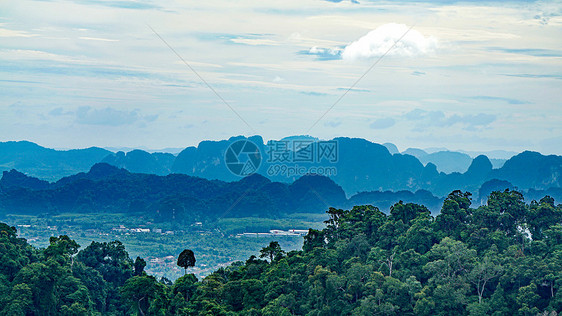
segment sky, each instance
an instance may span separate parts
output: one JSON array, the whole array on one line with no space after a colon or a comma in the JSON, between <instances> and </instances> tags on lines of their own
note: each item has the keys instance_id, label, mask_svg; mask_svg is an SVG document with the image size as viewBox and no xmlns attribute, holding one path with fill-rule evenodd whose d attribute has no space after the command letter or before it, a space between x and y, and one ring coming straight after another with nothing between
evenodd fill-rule
<instances>
[{"instance_id":1,"label":"sky","mask_svg":"<svg viewBox=\"0 0 562 316\"><path fill-rule=\"evenodd\" d=\"M310 135L323 139L338 137L360 137L379 143L392 142L400 149L433 147L474 151L505 150L514 151L533 150L548 154L562 154L562 1L355 1L319 0L251 1L41 0L0 1L0 141L27 140L52 148L116 147L173 148L196 145L203 140L221 140L237 135L260 135L266 140L295 135Z\"/></svg>"}]
</instances>

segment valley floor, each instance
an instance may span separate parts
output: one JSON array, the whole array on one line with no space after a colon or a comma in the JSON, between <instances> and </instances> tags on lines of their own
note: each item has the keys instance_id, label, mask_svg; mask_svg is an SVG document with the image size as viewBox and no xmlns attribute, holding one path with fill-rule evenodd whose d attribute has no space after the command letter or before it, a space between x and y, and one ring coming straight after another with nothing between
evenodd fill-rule
<instances>
[{"instance_id":1,"label":"valley floor","mask_svg":"<svg viewBox=\"0 0 562 316\"><path fill-rule=\"evenodd\" d=\"M285 251L301 250L304 237L293 234L271 234L270 230L287 231L293 229L301 230L311 228L322 228L326 214L295 214L285 219L243 218L227 218L211 224L196 223L186 226L182 226L169 223L154 223L148 219L120 214L62 214L46 217L19 215L6 215L2 221L17 227L19 237L27 239L31 245L42 248L47 247L51 236L67 235L78 242L82 249L89 245L92 241L103 242L118 240L122 242L133 259L139 256L147 261L146 270L149 274L174 280L183 275L184 271L176 265L177 256L184 249L193 249L197 260L196 266L189 271L201 278L224 266L236 261L244 261L252 255L258 255L260 250L272 241L278 241ZM246 233L261 233L251 235Z\"/></svg>"}]
</instances>

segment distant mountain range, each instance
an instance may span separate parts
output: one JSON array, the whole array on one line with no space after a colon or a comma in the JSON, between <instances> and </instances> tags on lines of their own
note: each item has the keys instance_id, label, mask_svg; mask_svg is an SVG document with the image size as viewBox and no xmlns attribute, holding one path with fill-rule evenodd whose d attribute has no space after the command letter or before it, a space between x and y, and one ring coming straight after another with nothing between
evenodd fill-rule
<instances>
[{"instance_id":1,"label":"distant mountain range","mask_svg":"<svg viewBox=\"0 0 562 316\"><path fill-rule=\"evenodd\" d=\"M336 138L338 157L334 162L324 160L314 164L305 162L287 161L282 164L287 168L312 166L335 169L337 173L329 176L333 181L342 187L347 196L362 192L381 191L427 191L436 196L442 197L456 189L472 192L476 198L483 183L495 180L505 181L521 190L531 190L541 191L562 187L562 156L546 156L539 153L527 151L516 155L507 160L496 159L497 169L488 157L481 155L473 159L466 153L446 151L427 152L420 149L408 149L401 153L393 144L388 143L381 145L363 139L345 138ZM52 182L64 177L87 171L96 163L104 162L131 172L159 175L182 174L208 179L227 181L237 181L241 179L226 168L224 161L226 149L235 141L248 139L241 136L219 141L203 141L196 147L188 147L175 156L169 153L151 153L141 150L115 153L96 147L81 150L59 151L45 148L29 142L12 142L0 143L0 171L17 170L27 175ZM247 138L257 145L262 156L262 162L257 172L272 181L284 183L294 183L302 174L278 174L267 172L280 163L266 159L271 149L259 135ZM311 152L312 147L304 147L296 151L288 151L289 155ZM283 139L288 141L316 139L296 136ZM508 152L498 152L496 157L507 156Z\"/></svg>"},{"instance_id":2,"label":"distant mountain range","mask_svg":"<svg viewBox=\"0 0 562 316\"><path fill-rule=\"evenodd\" d=\"M429 153L421 149L413 148L408 148L401 154L406 154L414 156L424 164L431 163L436 165L438 171L446 173L451 173L456 172L463 173L467 171L474 159L465 152L443 150ZM501 168L508 159L499 159L495 158L490 160L494 169ZM385 143L385 147L390 148Z\"/></svg>"},{"instance_id":3,"label":"distant mountain range","mask_svg":"<svg viewBox=\"0 0 562 316\"><path fill-rule=\"evenodd\" d=\"M15 170L4 172L0 182L0 214L55 214L67 212L99 212L145 214L159 221L176 221L181 222L206 221L224 217L241 217L256 216L273 218L296 212L325 212L330 206L346 208L357 203L365 203L378 206L387 213L389 207L400 200L425 204L434 211L438 211L442 200L426 191L412 192L378 192L362 193L347 199L342 188L329 178L316 175L306 175L289 184L272 181L258 174L254 174L235 182L226 182L218 180L211 180L180 174L173 174L165 176L135 173L104 163L94 164L89 172L69 176L52 183L25 175Z\"/></svg>"},{"instance_id":4,"label":"distant mountain range","mask_svg":"<svg viewBox=\"0 0 562 316\"><path fill-rule=\"evenodd\" d=\"M388 213L391 206L400 201L424 205L434 213L439 212L443 199L435 196L428 191L420 190L413 192L404 190L395 192L387 191L362 192L347 198L343 189L330 178L317 175L305 175L290 183L273 182L257 173L233 182L206 179L180 174L173 174L162 176L151 174L135 173L104 163L94 165L87 173L80 173L63 178L56 182L49 182L28 176L15 170L4 171L0 183L0 216L10 214L53 215L63 213L126 213L134 215L145 215L157 221L174 221L180 224L198 221L210 221L227 217L258 217L281 218L285 215L293 213L323 213L330 207L349 209L355 205L373 205ZM514 187L510 182L498 180L493 180L485 183L477 192L484 196L495 190L503 190ZM556 188L545 191L531 190L525 192L526 197L537 200L548 194L552 196L558 201L562 201L562 189Z\"/></svg>"},{"instance_id":5,"label":"distant mountain range","mask_svg":"<svg viewBox=\"0 0 562 316\"><path fill-rule=\"evenodd\" d=\"M31 142L22 141L16 142L0 142L0 172L13 169L19 170L35 177L50 181L56 181L62 177L89 170L96 163L101 162L104 158L114 153L104 149L95 147L90 148L62 151L45 148Z\"/></svg>"}]
</instances>

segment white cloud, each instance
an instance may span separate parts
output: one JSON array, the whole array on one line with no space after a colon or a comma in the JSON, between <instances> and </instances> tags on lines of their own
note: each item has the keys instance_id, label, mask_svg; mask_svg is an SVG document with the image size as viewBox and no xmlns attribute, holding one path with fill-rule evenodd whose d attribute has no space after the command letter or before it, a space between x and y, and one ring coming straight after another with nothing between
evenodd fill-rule
<instances>
[{"instance_id":1,"label":"white cloud","mask_svg":"<svg viewBox=\"0 0 562 316\"><path fill-rule=\"evenodd\" d=\"M403 37L389 53L389 55L406 56L417 56L430 54L435 52L437 48L437 39L433 37L426 37L417 30L412 29L408 32L409 27L403 24L389 23L378 27L364 36L345 47L341 57L345 60L352 60L363 59L381 56L386 52L403 36Z\"/></svg>"},{"instance_id":2,"label":"white cloud","mask_svg":"<svg viewBox=\"0 0 562 316\"><path fill-rule=\"evenodd\" d=\"M316 57L321 60L326 60L341 59L342 50L339 48L322 48L315 46L314 46L307 52L305 54L318 56Z\"/></svg>"},{"instance_id":3,"label":"white cloud","mask_svg":"<svg viewBox=\"0 0 562 316\"><path fill-rule=\"evenodd\" d=\"M23 31L6 29L4 28L0 28L0 37L33 37L38 35Z\"/></svg>"},{"instance_id":4,"label":"white cloud","mask_svg":"<svg viewBox=\"0 0 562 316\"><path fill-rule=\"evenodd\" d=\"M112 42L116 42L120 40L112 39L101 38L91 37L79 37L79 39L86 40L101 41Z\"/></svg>"},{"instance_id":5,"label":"white cloud","mask_svg":"<svg viewBox=\"0 0 562 316\"><path fill-rule=\"evenodd\" d=\"M67 55L54 54L49 52L37 50L21 49L0 49L0 58L7 60L14 60L16 61L21 60L25 61L32 60L46 60L60 62L85 63L90 64L94 64L93 60L80 57L75 57Z\"/></svg>"},{"instance_id":6,"label":"white cloud","mask_svg":"<svg viewBox=\"0 0 562 316\"><path fill-rule=\"evenodd\" d=\"M276 46L280 44L276 41L270 39L258 38L235 38L230 40L233 42L239 44L243 44L255 46L267 45L268 46Z\"/></svg>"}]
</instances>

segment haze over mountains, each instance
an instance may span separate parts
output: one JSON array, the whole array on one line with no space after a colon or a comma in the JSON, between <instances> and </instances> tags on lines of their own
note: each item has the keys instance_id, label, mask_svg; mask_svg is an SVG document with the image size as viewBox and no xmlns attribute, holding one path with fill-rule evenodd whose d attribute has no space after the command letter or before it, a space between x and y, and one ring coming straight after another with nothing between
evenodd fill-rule
<instances>
[{"instance_id":1,"label":"haze over mountains","mask_svg":"<svg viewBox=\"0 0 562 316\"><path fill-rule=\"evenodd\" d=\"M177 170L173 170L175 159L181 153L185 156L198 149L205 155L205 151L222 150L235 138L231 138L227 143L204 141L196 147L189 147L184 149L174 148L168 148L160 150L153 150L145 148L105 148L93 147L84 149L64 150L57 150L43 147L31 142L24 141L12 142L0 142L0 171L15 169L44 180L53 181L80 172L88 171L91 166L98 162L106 162L116 166L122 167L132 172L163 174L180 171L186 168L180 164L175 165ZM463 173L467 171L473 159L479 155L484 154L489 157L494 168L500 168L506 161L518 153L505 151L496 151L482 153L459 151L452 151L442 148L431 148L427 149L409 148L401 152L393 143L383 143L390 154L406 154L414 156L424 165L431 163L437 166L437 171L447 173L458 172ZM301 136L283 138L287 140L304 138ZM224 174L217 177L223 179L230 175ZM260 137L251 139L262 141ZM213 153L206 153L212 156L217 156Z\"/></svg>"},{"instance_id":2,"label":"haze over mountains","mask_svg":"<svg viewBox=\"0 0 562 316\"><path fill-rule=\"evenodd\" d=\"M329 178L316 175L306 175L289 184L271 181L257 173L234 182L211 180L180 174L173 174L165 176L135 173L103 163L99 163L93 166L89 172L66 177L52 183L27 176L15 170L5 171L0 181L0 214L4 212L24 214L55 214L67 212L78 213L99 212L144 214L161 221L206 221L224 217L240 217L255 216L276 218L287 214L299 212L313 212L322 213L331 206L345 208L360 203L366 202L387 210L391 205L400 200L407 202L422 203L436 211L443 200L424 190L413 193L407 191L395 192L378 192L362 193L347 199L342 188Z\"/></svg>"},{"instance_id":3,"label":"haze over mountains","mask_svg":"<svg viewBox=\"0 0 562 316\"><path fill-rule=\"evenodd\" d=\"M497 169L489 158L483 155L478 156L473 159L466 153L442 151L428 153L418 149L409 149L400 154L393 144L380 145L363 139L336 138L339 156L336 162L323 161L314 165L324 167L334 167L338 173L329 177L340 186L348 197L360 192L408 191L413 192L424 190L439 198L457 189L472 192L476 198L484 184L516 188L520 190L532 190L539 191L559 189L562 185L562 157L554 155L545 156L539 153L526 151L512 157L501 164L496 160ZM98 148L64 151L57 151L45 148L29 142L10 142L0 143L0 172L15 169L29 176L52 182L68 176L87 171L96 163L103 162L132 172L158 175L183 174L206 179L226 181L239 181L240 177L231 173L224 164L224 152L236 140L246 139L240 136L220 141L203 141L196 147L188 147L175 156L169 153L151 153L141 150L114 153L104 149ZM268 175L267 170L276 163L267 161L266 156L268 148L259 135L248 138L256 144L264 157L258 173L274 182L291 183L300 178L302 174L287 175L283 174ZM309 166L302 163L286 162L287 166Z\"/></svg>"},{"instance_id":4,"label":"haze over mountains","mask_svg":"<svg viewBox=\"0 0 562 316\"><path fill-rule=\"evenodd\" d=\"M107 150L95 147L84 149L61 151L43 147L31 142L23 141L17 142L0 142L0 171L15 169L20 170L25 173L48 181L55 181L65 176L88 170L94 164L100 161L113 152Z\"/></svg>"}]
</instances>

